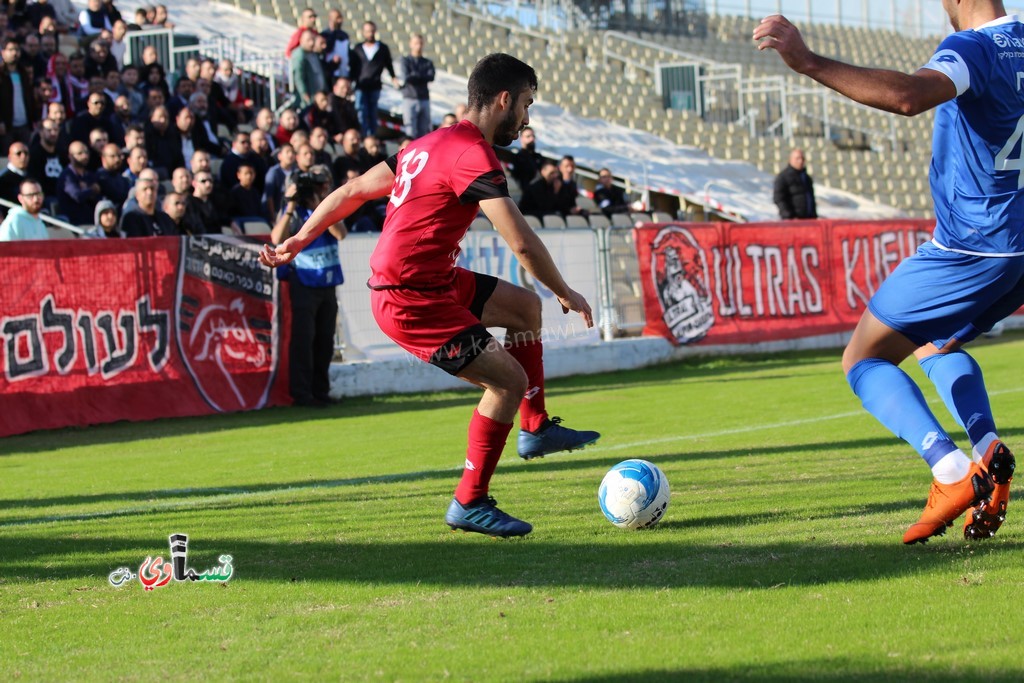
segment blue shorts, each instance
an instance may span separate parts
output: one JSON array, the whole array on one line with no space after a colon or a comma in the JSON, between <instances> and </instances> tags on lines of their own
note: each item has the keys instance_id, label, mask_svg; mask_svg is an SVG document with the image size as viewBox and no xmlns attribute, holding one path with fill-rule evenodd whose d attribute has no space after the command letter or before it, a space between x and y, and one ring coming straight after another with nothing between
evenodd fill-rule
<instances>
[{"instance_id":1,"label":"blue shorts","mask_svg":"<svg viewBox=\"0 0 1024 683\"><path fill-rule=\"evenodd\" d=\"M869 308L874 316L918 345L930 343L942 349L952 338L966 344L1024 305L1024 257L980 257L944 250L929 242L922 245L913 256L902 261L869 301Z\"/></svg>"}]
</instances>

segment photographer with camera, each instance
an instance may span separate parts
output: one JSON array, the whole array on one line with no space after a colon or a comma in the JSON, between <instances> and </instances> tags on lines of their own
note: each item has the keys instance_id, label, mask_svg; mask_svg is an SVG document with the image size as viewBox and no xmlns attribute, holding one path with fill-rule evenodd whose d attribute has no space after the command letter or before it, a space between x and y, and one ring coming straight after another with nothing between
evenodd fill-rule
<instances>
[{"instance_id":1,"label":"photographer with camera","mask_svg":"<svg viewBox=\"0 0 1024 683\"><path fill-rule=\"evenodd\" d=\"M289 281L291 304L291 339L289 353L289 389L295 406L325 407L334 402L329 395L329 368L334 352L334 337L338 308L335 288L344 282L338 251L338 241L346 237L347 229L340 223L331 227L310 244L291 264L278 273L278 278ZM271 232L271 240L276 245L296 234L302 227L316 208L330 193L333 187L333 178L325 165L313 165L308 172L297 172L292 175L284 194L285 205Z\"/></svg>"}]
</instances>

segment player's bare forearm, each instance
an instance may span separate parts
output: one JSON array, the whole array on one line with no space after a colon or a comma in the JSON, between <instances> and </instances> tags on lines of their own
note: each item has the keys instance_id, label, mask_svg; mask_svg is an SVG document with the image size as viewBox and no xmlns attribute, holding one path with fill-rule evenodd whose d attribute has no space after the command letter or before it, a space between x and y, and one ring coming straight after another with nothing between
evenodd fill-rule
<instances>
[{"instance_id":1,"label":"player's bare forearm","mask_svg":"<svg viewBox=\"0 0 1024 683\"><path fill-rule=\"evenodd\" d=\"M381 162L365 174L354 179L332 192L317 208L295 236L303 247L311 242L329 227L340 223L356 211L366 202L386 196L390 191L395 177L386 163Z\"/></svg>"},{"instance_id":2,"label":"player's bare forearm","mask_svg":"<svg viewBox=\"0 0 1024 683\"><path fill-rule=\"evenodd\" d=\"M759 50L775 50L789 67L796 72L805 75L855 101L877 109L907 116L912 116L932 108L956 96L955 86L948 77L934 70L922 69L913 75L891 70L859 67L818 55L807 47L798 29L782 15L772 15L764 19L754 30L753 36Z\"/></svg>"},{"instance_id":3,"label":"player's bare forearm","mask_svg":"<svg viewBox=\"0 0 1024 683\"><path fill-rule=\"evenodd\" d=\"M290 262L298 253L327 229L340 223L353 213L367 201L384 197L390 192L394 179L394 174L385 162L381 162L365 174L350 181L330 194L324 199L297 233L274 248L267 246L260 252L260 259L263 264L273 268ZM334 235L340 239L345 236L337 233Z\"/></svg>"}]
</instances>

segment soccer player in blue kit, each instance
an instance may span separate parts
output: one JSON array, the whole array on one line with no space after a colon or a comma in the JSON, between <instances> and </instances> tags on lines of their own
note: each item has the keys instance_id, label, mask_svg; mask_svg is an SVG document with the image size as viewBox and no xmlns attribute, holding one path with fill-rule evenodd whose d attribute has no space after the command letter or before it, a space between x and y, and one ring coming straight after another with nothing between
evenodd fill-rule
<instances>
[{"instance_id":1,"label":"soccer player in blue kit","mask_svg":"<svg viewBox=\"0 0 1024 683\"><path fill-rule=\"evenodd\" d=\"M916 450L931 467L934 479L924 512L902 537L906 544L928 541L967 511L964 532L967 539L989 538L1004 521L1015 461L1010 451L999 438L980 367L962 347L1024 304L1024 25L1014 16L1007 16L1001 0L942 0L955 32L943 40L929 62L913 74L852 66L810 52L796 27L779 14L765 18L753 31L760 50L775 49L789 67L858 102L885 111L913 117L936 106L930 181L937 223L932 240L898 266L872 298L843 354L843 368L849 383L867 411ZM933 415L917 385L897 366L913 353L955 419L965 429L973 447L969 456L959 449Z\"/></svg>"}]
</instances>

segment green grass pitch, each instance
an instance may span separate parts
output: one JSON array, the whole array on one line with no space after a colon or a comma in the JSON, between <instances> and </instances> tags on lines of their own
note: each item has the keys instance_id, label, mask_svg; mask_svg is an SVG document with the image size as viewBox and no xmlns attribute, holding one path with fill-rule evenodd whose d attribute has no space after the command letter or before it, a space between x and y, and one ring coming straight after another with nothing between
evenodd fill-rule
<instances>
[{"instance_id":1,"label":"green grass pitch","mask_svg":"<svg viewBox=\"0 0 1024 683\"><path fill-rule=\"evenodd\" d=\"M550 382L548 408L572 426L602 430L602 442L583 451L525 463L515 456L513 434L491 488L502 507L536 526L526 539L502 541L449 531L442 521L464 457L466 426L476 392L353 399L328 410L294 409L39 433L0 440L0 680L174 680L571 681L736 680L741 681L1024 680L1024 507L1011 501L1008 521L994 540L967 544L957 526L925 546L903 547L900 537L925 503L931 474L915 453L863 412L841 376L838 350L759 357L696 360L644 370ZM630 457L648 458L664 469L674 492L664 521L651 531L621 531L603 519L596 501L597 486L610 465ZM1024 452L1024 335L1010 334L976 346L1001 432L1011 447ZM137 569L147 556L169 558L167 536L188 533L190 567L213 568L223 553L233 556L230 582L171 583L147 593L137 580L115 589L107 576L118 567ZM924 391L958 444L967 441L925 381ZM923 375L911 361L903 366L920 382Z\"/></svg>"}]
</instances>

